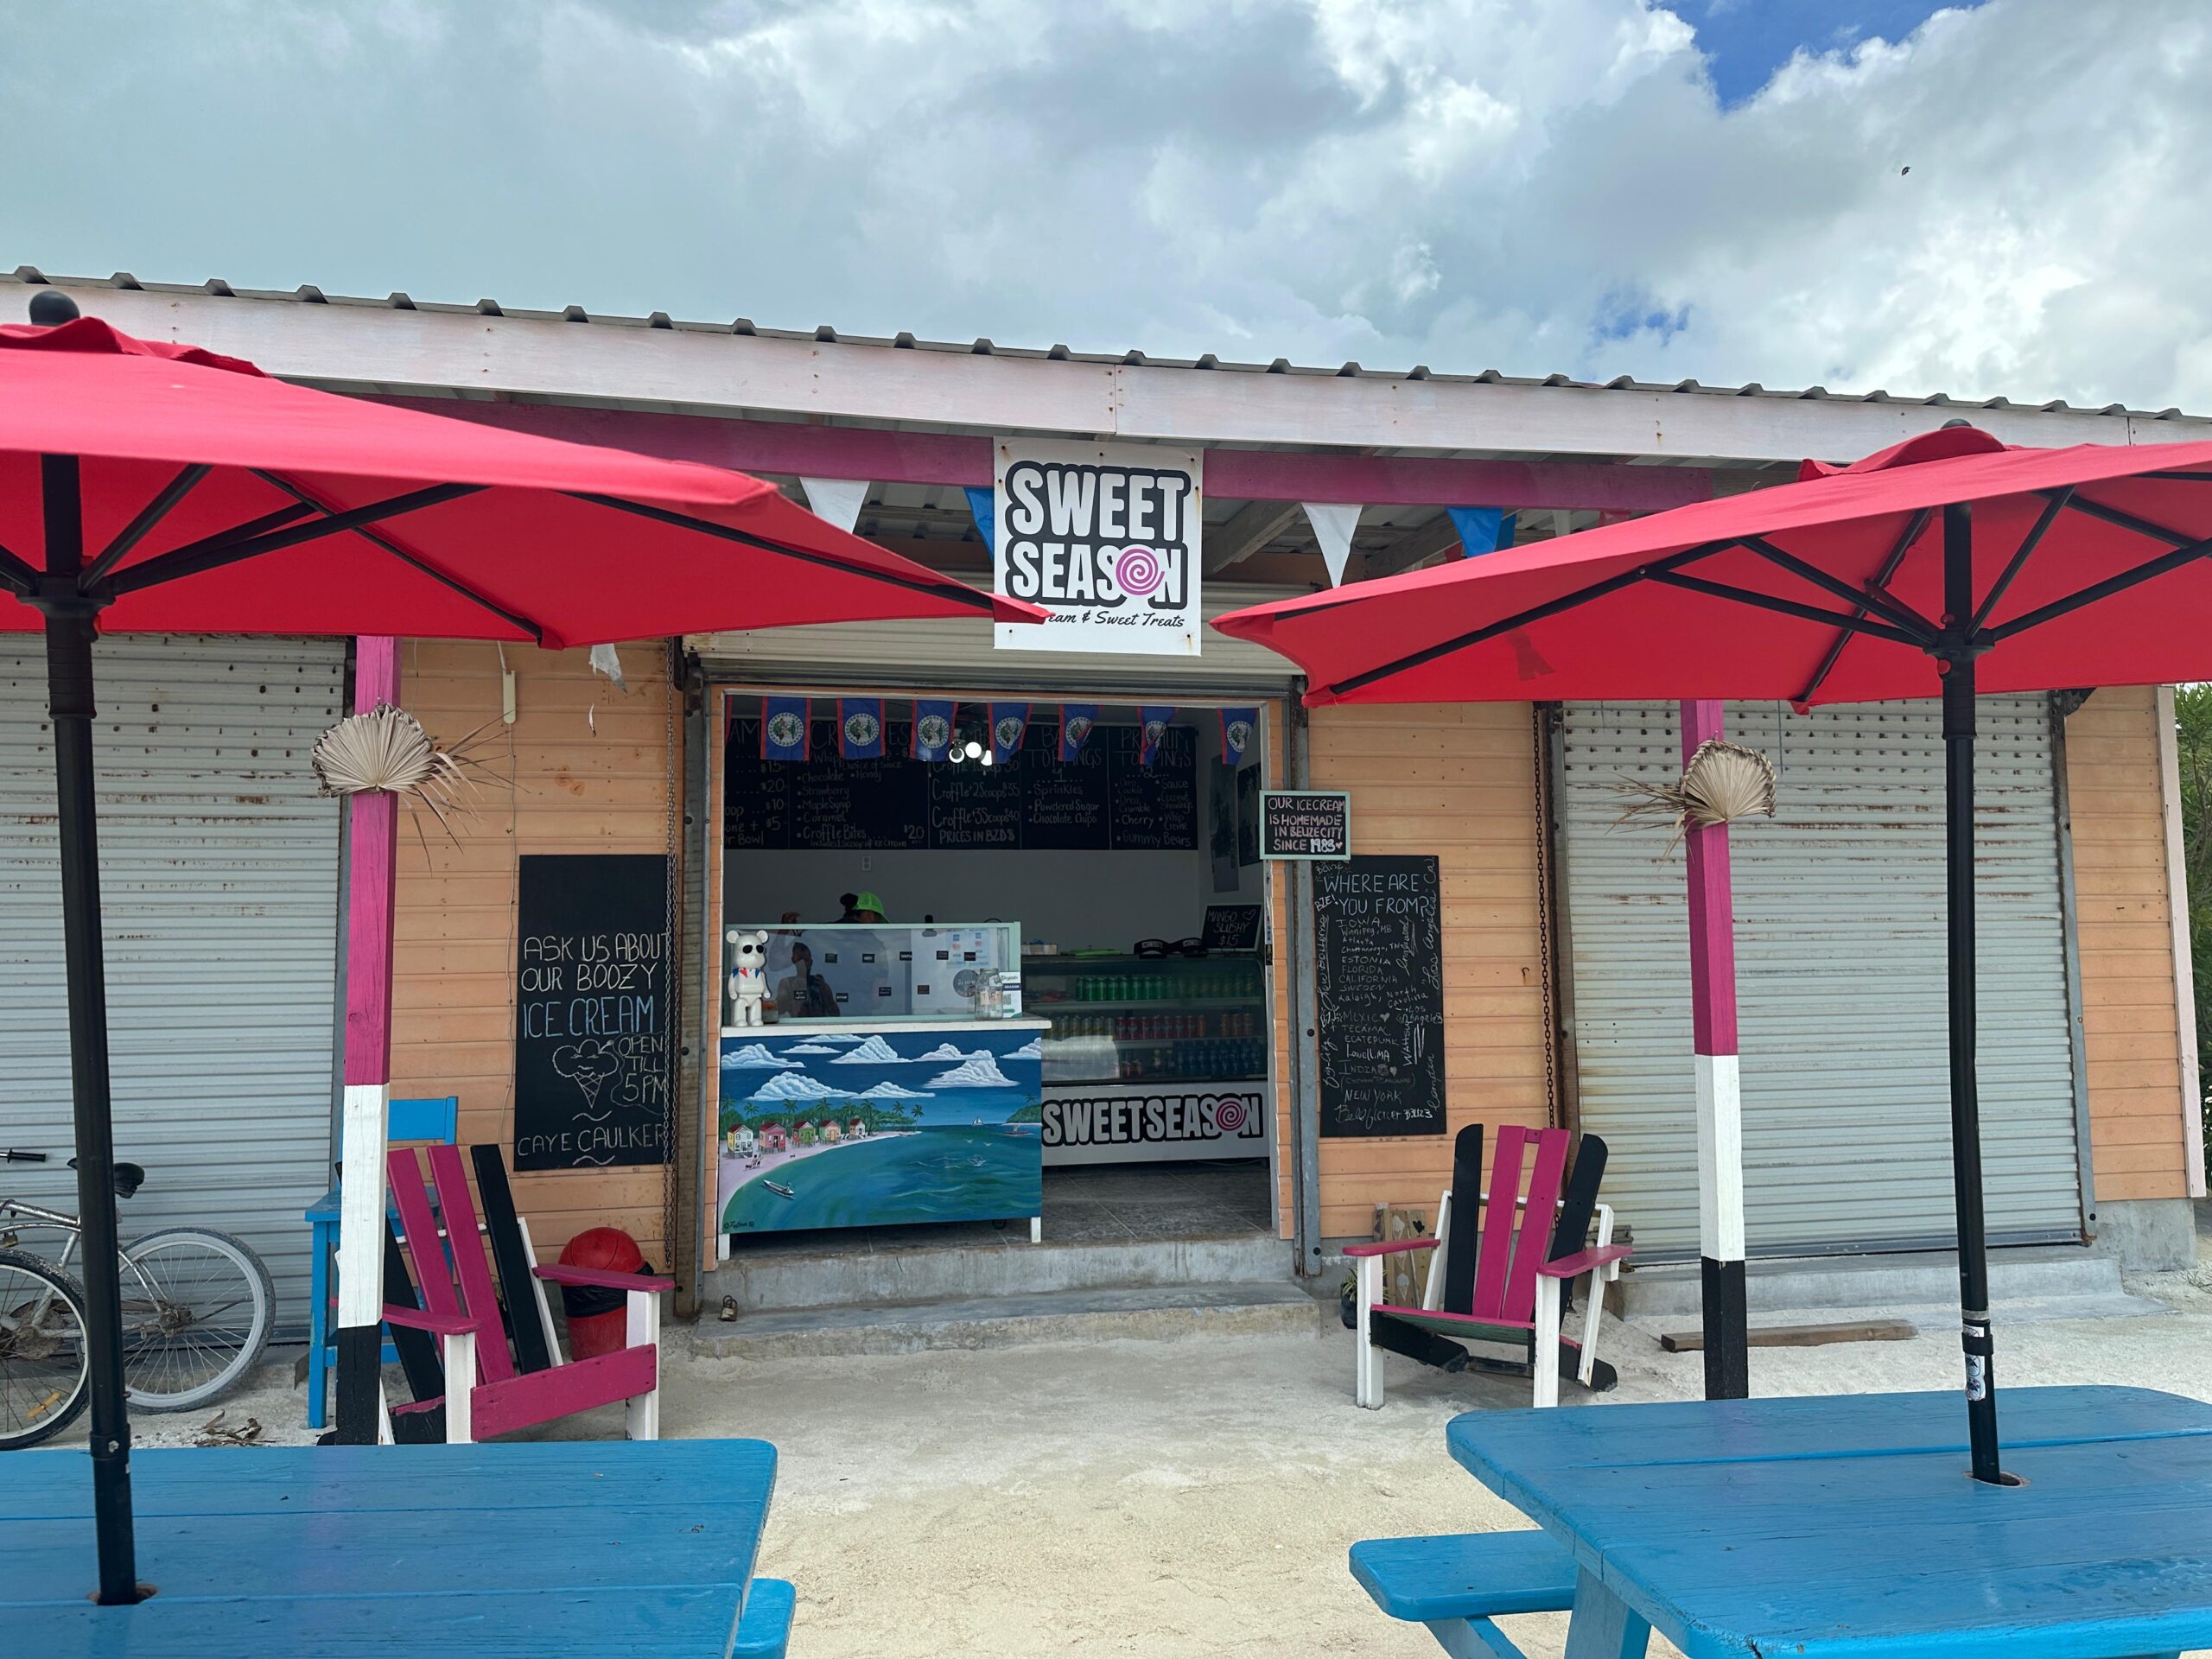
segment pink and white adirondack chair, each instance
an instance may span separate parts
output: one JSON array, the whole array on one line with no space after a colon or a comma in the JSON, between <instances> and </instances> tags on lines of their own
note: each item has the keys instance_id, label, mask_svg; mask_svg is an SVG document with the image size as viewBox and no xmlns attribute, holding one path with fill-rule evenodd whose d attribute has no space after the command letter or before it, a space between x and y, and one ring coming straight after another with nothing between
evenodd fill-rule
<instances>
[{"instance_id":1,"label":"pink and white adirondack chair","mask_svg":"<svg viewBox=\"0 0 2212 1659\"><path fill-rule=\"evenodd\" d=\"M1480 1191L1483 1128L1463 1128L1455 1144L1454 1186L1440 1198L1434 1238L1353 1244L1345 1254L1357 1263L1357 1404L1376 1409L1383 1403L1382 1350L1375 1338L1391 1325L1451 1339L1517 1345L1528 1352L1537 1408L1557 1404L1561 1343L1576 1351L1578 1379L1585 1387L1599 1386L1595 1350L1605 1282L1616 1277L1630 1249L1611 1245L1612 1212L1595 1199L1608 1153L1602 1139L1583 1136L1572 1182L1562 1195L1562 1179L1570 1138L1566 1129L1506 1126L1499 1129L1489 1192ZM1382 1300L1382 1259L1395 1253L1435 1249L1421 1308L1394 1306ZM1584 1274L1592 1274L1580 1340L1562 1334L1561 1287ZM1592 1218L1597 1223L1597 1244L1584 1247ZM1454 1207L1454 1192L1476 1197Z\"/></svg>"},{"instance_id":2,"label":"pink and white adirondack chair","mask_svg":"<svg viewBox=\"0 0 2212 1659\"><path fill-rule=\"evenodd\" d=\"M531 1265L533 1278L548 1283L620 1290L626 1294L626 1347L589 1359L554 1362L544 1370L518 1372L460 1151L450 1145L426 1147L438 1198L435 1214L412 1147L389 1153L391 1184L423 1306L385 1306L387 1322L432 1332L442 1338L446 1395L395 1408L395 1415L444 1408L446 1442L467 1444L618 1401L627 1403L626 1427L630 1440L657 1440L658 1294L674 1288L670 1279L567 1267ZM510 1318L537 1319L541 1294L536 1284L505 1286Z\"/></svg>"}]
</instances>

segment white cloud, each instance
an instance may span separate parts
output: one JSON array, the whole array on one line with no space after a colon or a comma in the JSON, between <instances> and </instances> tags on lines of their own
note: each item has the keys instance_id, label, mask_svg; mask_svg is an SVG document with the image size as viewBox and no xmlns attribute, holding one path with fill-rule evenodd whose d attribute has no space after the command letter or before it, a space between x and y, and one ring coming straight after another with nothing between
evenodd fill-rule
<instances>
[{"instance_id":1,"label":"white cloud","mask_svg":"<svg viewBox=\"0 0 2212 1659\"><path fill-rule=\"evenodd\" d=\"M0 97L22 130L71 132L67 166L30 168L11 181L7 256L60 271L290 287L642 312L950 338L1330 363L1737 381L2212 409L2212 11L2196 0L2004 0L1938 15L1905 41L1819 41L1744 104L1719 108L1689 24L1654 0L1106 0L1077 8L1016 0L547 0L491 8L438 0L283 7L179 0L116 35L92 9L53 8L0 63Z\"/></svg>"}]
</instances>

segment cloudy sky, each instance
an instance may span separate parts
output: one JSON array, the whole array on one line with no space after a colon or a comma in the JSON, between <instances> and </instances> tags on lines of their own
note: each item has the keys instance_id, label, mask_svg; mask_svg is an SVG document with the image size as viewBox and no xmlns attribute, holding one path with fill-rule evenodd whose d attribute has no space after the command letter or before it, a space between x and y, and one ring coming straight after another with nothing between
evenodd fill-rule
<instances>
[{"instance_id":1,"label":"cloudy sky","mask_svg":"<svg viewBox=\"0 0 2212 1659\"><path fill-rule=\"evenodd\" d=\"M0 190L0 260L60 272L324 289L688 317L1177 355L1673 378L2212 408L2212 7L2196 0L169 0L161 6L0 0L0 100L16 141Z\"/></svg>"}]
</instances>

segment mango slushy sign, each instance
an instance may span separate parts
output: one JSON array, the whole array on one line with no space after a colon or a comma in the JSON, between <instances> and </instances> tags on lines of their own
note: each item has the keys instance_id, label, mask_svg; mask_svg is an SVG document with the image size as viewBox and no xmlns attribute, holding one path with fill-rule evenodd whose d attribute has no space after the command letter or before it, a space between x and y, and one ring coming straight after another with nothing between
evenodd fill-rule
<instances>
[{"instance_id":1,"label":"mango slushy sign","mask_svg":"<svg viewBox=\"0 0 2212 1659\"><path fill-rule=\"evenodd\" d=\"M1199 654L1201 630L1202 460L1198 452L1162 447L1007 439L995 444L994 588L997 593L1043 606L1050 614L1043 626L997 624L995 642L1002 649L1192 657Z\"/></svg>"}]
</instances>

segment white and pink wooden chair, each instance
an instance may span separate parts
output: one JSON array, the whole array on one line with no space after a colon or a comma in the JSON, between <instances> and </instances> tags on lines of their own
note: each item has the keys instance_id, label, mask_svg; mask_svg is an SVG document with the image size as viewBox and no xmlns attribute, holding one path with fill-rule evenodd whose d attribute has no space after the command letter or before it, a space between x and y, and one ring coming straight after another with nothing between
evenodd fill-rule
<instances>
[{"instance_id":1,"label":"white and pink wooden chair","mask_svg":"<svg viewBox=\"0 0 2212 1659\"><path fill-rule=\"evenodd\" d=\"M460 1151L450 1145L426 1148L437 1199L435 1212L414 1148L398 1148L389 1154L390 1174L421 1306L387 1301L384 1313L388 1325L435 1334L442 1344L444 1393L393 1408L395 1420L442 1410L445 1442L457 1444L485 1440L603 1405L626 1402L627 1436L636 1440L658 1439L659 1294L674 1287L669 1279L536 1263L520 1224L506 1244L493 1237L505 1269L505 1319ZM626 1293L626 1346L583 1360L563 1360L552 1343L543 1284L614 1289ZM497 1148L476 1148L479 1167L495 1225L512 1213Z\"/></svg>"},{"instance_id":2,"label":"white and pink wooden chair","mask_svg":"<svg viewBox=\"0 0 2212 1659\"><path fill-rule=\"evenodd\" d=\"M1562 1185L1570 1138L1566 1129L1500 1128L1489 1191L1481 1191L1483 1128L1474 1124L1461 1129L1455 1143L1453 1186L1440 1198L1434 1238L1353 1244L1345 1254L1357 1263L1356 1402L1372 1409L1383 1404L1382 1353L1389 1349L1432 1363L1474 1363L1456 1344L1474 1342L1518 1348L1533 1378L1535 1406L1556 1405L1563 1348L1571 1351L1577 1381L1600 1392L1614 1385L1614 1372L1594 1357L1605 1283L1616 1278L1630 1249L1611 1244L1612 1212L1596 1198L1607 1156L1605 1142L1593 1134L1581 1136L1572 1179ZM1420 1307L1391 1305L1383 1300L1383 1258L1414 1250L1435 1250ZM1585 1274L1590 1275L1580 1338L1563 1332L1563 1287ZM1586 1243L1594 1219L1596 1244Z\"/></svg>"}]
</instances>

